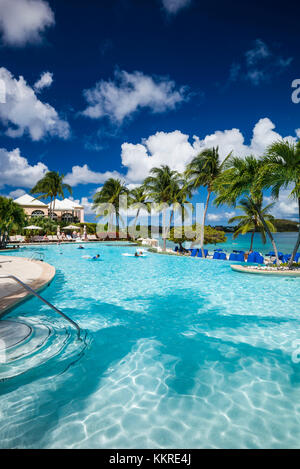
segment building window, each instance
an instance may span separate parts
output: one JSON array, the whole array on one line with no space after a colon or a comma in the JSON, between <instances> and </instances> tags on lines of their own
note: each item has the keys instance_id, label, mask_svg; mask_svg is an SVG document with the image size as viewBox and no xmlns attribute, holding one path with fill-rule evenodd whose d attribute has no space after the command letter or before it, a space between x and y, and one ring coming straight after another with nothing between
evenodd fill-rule
<instances>
[{"instance_id":1,"label":"building window","mask_svg":"<svg viewBox=\"0 0 300 469\"><path fill-rule=\"evenodd\" d=\"M64 213L61 218L62 221L68 222L73 221L73 215L70 213Z\"/></svg>"},{"instance_id":2,"label":"building window","mask_svg":"<svg viewBox=\"0 0 300 469\"><path fill-rule=\"evenodd\" d=\"M45 215L43 211L39 210L34 210L31 214L32 217L44 217Z\"/></svg>"}]
</instances>

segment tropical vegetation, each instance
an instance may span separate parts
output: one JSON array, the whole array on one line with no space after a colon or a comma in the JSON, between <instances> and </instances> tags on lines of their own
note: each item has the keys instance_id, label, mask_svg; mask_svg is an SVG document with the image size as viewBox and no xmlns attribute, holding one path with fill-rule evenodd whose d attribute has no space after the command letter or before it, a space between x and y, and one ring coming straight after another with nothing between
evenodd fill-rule
<instances>
[{"instance_id":1,"label":"tropical vegetation","mask_svg":"<svg viewBox=\"0 0 300 469\"><path fill-rule=\"evenodd\" d=\"M270 209L275 205L272 203L263 208L262 205L262 198L255 204L252 198L247 196L241 200L239 204L236 208L244 212L244 214L232 217L228 221L228 223L233 223L238 222L233 235L233 239L235 239L241 234L243 235L251 231L251 239L250 244L249 251L253 251L253 246L254 236L256 232L260 232L263 244L265 244L267 239L266 231L264 226L261 220L259 213L261 213L268 227L271 232L275 232L276 228L274 222L274 217L269 213ZM258 205L259 211L257 208Z\"/></svg>"},{"instance_id":2,"label":"tropical vegetation","mask_svg":"<svg viewBox=\"0 0 300 469\"><path fill-rule=\"evenodd\" d=\"M0 249L6 248L8 243L10 234L13 229L18 230L22 229L25 225L26 221L26 216L24 211L22 207L14 202L12 199L0 196Z\"/></svg>"},{"instance_id":3,"label":"tropical vegetation","mask_svg":"<svg viewBox=\"0 0 300 469\"><path fill-rule=\"evenodd\" d=\"M71 186L63 182L64 178L64 175L54 171L50 171L45 174L45 176L37 182L35 186L31 189L30 193L36 195L34 194L39 194L38 198L45 199L50 197L50 203L49 212L50 218L53 218L53 213L55 209L55 204L57 197L65 198L64 191L68 191L71 196L72 194L72 190Z\"/></svg>"},{"instance_id":4,"label":"tropical vegetation","mask_svg":"<svg viewBox=\"0 0 300 469\"><path fill-rule=\"evenodd\" d=\"M203 226L205 226L206 216L211 195L214 189L214 184L218 177L222 174L224 166L231 155L231 152L222 163L219 153L219 147L214 147L212 148L205 149L192 160L187 166L185 173L189 186L193 190L197 190L201 187L205 187L207 190L207 194L203 217ZM203 258L204 256L204 251L203 249L204 239L201 235L200 244Z\"/></svg>"}]
</instances>

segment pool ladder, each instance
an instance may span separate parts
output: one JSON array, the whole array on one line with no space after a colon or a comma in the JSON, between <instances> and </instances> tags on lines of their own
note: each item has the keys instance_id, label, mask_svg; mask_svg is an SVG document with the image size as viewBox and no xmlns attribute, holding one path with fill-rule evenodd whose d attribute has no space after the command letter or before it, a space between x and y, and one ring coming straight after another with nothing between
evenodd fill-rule
<instances>
[{"instance_id":1,"label":"pool ladder","mask_svg":"<svg viewBox=\"0 0 300 469\"><path fill-rule=\"evenodd\" d=\"M4 275L0 275L0 278L8 278L13 280L23 287L24 289L35 296L44 303L60 315L74 327L77 331L77 335L79 340L81 340L80 333L81 331L77 323L71 319L64 313L57 308L41 296L35 291L30 287L15 276L10 274L6 274Z\"/></svg>"}]
</instances>

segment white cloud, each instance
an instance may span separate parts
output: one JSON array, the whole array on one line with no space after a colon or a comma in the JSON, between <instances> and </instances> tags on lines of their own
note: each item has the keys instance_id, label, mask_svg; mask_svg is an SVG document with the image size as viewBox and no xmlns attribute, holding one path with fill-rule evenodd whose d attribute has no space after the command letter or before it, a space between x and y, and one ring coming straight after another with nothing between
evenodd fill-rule
<instances>
[{"instance_id":1,"label":"white cloud","mask_svg":"<svg viewBox=\"0 0 300 469\"><path fill-rule=\"evenodd\" d=\"M191 0L162 0L162 3L165 10L170 14L175 14L180 10L185 7L186 7L190 4Z\"/></svg>"},{"instance_id":2,"label":"white cloud","mask_svg":"<svg viewBox=\"0 0 300 469\"><path fill-rule=\"evenodd\" d=\"M9 193L9 197L14 199L18 198L26 193L25 190L21 189L17 189L15 190L14 190Z\"/></svg>"},{"instance_id":3,"label":"white cloud","mask_svg":"<svg viewBox=\"0 0 300 469\"><path fill-rule=\"evenodd\" d=\"M148 175L151 168L163 165L168 165L173 169L182 172L187 164L197 153L198 145L189 143L189 136L178 130L169 133L159 132L142 141L142 144L123 143L121 149L121 158L123 166L128 170L126 177L127 181L131 183L139 183Z\"/></svg>"},{"instance_id":4,"label":"white cloud","mask_svg":"<svg viewBox=\"0 0 300 469\"><path fill-rule=\"evenodd\" d=\"M185 88L176 89L175 82L162 77L154 78L137 71L132 73L124 71L115 71L114 81L101 81L97 83L94 88L84 91L84 95L89 105L83 112L83 115L95 119L102 118L106 116L112 121L121 124L123 120L142 108L148 108L154 113L160 113L173 108L185 99Z\"/></svg>"},{"instance_id":5,"label":"white cloud","mask_svg":"<svg viewBox=\"0 0 300 469\"><path fill-rule=\"evenodd\" d=\"M48 169L47 166L40 162L34 165L30 165L27 159L21 156L20 150L17 148L11 151L2 148L0 151L0 187L7 185L15 187L18 186L31 188L37 181L43 177Z\"/></svg>"},{"instance_id":6,"label":"white cloud","mask_svg":"<svg viewBox=\"0 0 300 469\"><path fill-rule=\"evenodd\" d=\"M256 38L253 49L248 50L245 54L248 66L250 66L254 65L261 60L271 56L271 53L267 45L261 40Z\"/></svg>"},{"instance_id":7,"label":"white cloud","mask_svg":"<svg viewBox=\"0 0 300 469\"><path fill-rule=\"evenodd\" d=\"M239 63L233 63L230 69L229 77L226 86L231 82L235 82L239 79L249 81L254 85L257 86L264 82L270 81L274 76L283 72L291 63L293 59L292 57L284 58L272 51L266 43L260 39L256 39L252 48L245 52L244 57Z\"/></svg>"},{"instance_id":8,"label":"white cloud","mask_svg":"<svg viewBox=\"0 0 300 469\"><path fill-rule=\"evenodd\" d=\"M53 81L53 73L47 72L43 72L41 75L40 79L34 84L34 89L38 92L45 88L46 88L50 87Z\"/></svg>"},{"instance_id":9,"label":"white cloud","mask_svg":"<svg viewBox=\"0 0 300 469\"><path fill-rule=\"evenodd\" d=\"M6 68L2 67L0 70L0 78L5 84L5 103L1 104L0 109L0 119L3 125L7 127L6 134L11 137L21 137L28 132L32 140L37 141L47 136L57 136L64 139L68 138L70 133L69 124L60 118L56 110L50 105L39 100L34 91L27 83L21 75L17 80Z\"/></svg>"},{"instance_id":10,"label":"white cloud","mask_svg":"<svg viewBox=\"0 0 300 469\"><path fill-rule=\"evenodd\" d=\"M229 212L225 211L226 212L214 213L210 213L210 211L207 215L207 220L214 223L217 222L223 221L224 222L227 224L229 219L235 216L237 212L233 211Z\"/></svg>"},{"instance_id":11,"label":"white cloud","mask_svg":"<svg viewBox=\"0 0 300 469\"><path fill-rule=\"evenodd\" d=\"M261 156L268 145L281 138L280 134L274 131L275 126L269 118L262 118L254 125L252 139L249 145L245 145L245 139L241 131L236 128L228 130L218 131L206 136L202 139L197 136L193 136L192 140L185 134L178 130L171 132L158 132L136 144L126 142L121 145L121 162L124 169L124 175L116 171L97 172L90 169L87 164L80 166L73 166L72 171L66 175L66 181L73 186L80 184L102 184L110 177L122 179L129 188L137 187L148 175L151 168L163 165L168 165L174 170L182 172L193 157L206 148L219 146L221 161L232 151L234 155L244 157L251 154L257 157ZM287 136L285 139L295 142L297 137Z\"/></svg>"},{"instance_id":12,"label":"white cloud","mask_svg":"<svg viewBox=\"0 0 300 469\"><path fill-rule=\"evenodd\" d=\"M298 203L296 199L289 197L291 192L292 188L289 189L281 190L278 200L276 200L274 206L271 210L271 214L277 218L294 218L294 217L298 219ZM272 197L264 197L265 204L269 204L275 201L274 200Z\"/></svg>"},{"instance_id":13,"label":"white cloud","mask_svg":"<svg viewBox=\"0 0 300 469\"><path fill-rule=\"evenodd\" d=\"M45 30L47 28L55 24L54 14L46 1L42 0L0 0L0 31L2 35L3 42L11 46L23 46L27 43L34 43L42 41L42 34Z\"/></svg>"},{"instance_id":14,"label":"white cloud","mask_svg":"<svg viewBox=\"0 0 300 469\"><path fill-rule=\"evenodd\" d=\"M107 171L103 173L90 170L87 164L85 164L82 166L77 165L72 167L72 171L65 176L64 182L71 185L71 186L75 186L79 184L103 184L109 177L116 178L122 178L123 176L116 171Z\"/></svg>"},{"instance_id":15,"label":"white cloud","mask_svg":"<svg viewBox=\"0 0 300 469\"><path fill-rule=\"evenodd\" d=\"M268 145L282 138L291 142L296 142L296 137L290 136L283 137L278 133L274 131L276 125L268 118L262 118L254 125L252 139L250 145L246 145L244 136L239 129L234 128L230 130L218 131L210 135L207 135L203 140L197 139L198 147L200 151L205 148L218 146L222 161L232 150L234 155L244 157L251 154L257 157L262 155Z\"/></svg>"}]
</instances>

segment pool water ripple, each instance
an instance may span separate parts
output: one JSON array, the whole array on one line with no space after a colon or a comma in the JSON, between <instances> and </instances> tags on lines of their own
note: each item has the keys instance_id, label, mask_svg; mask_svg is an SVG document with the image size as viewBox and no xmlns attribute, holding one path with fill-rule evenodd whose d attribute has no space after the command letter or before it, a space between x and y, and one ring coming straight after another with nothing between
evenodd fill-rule
<instances>
[{"instance_id":1,"label":"pool water ripple","mask_svg":"<svg viewBox=\"0 0 300 469\"><path fill-rule=\"evenodd\" d=\"M299 301L300 281L244 275L231 271L229 262L182 258L150 254L143 259L121 256L125 252L134 252L134 247L117 247L112 245L90 244L83 252L73 245L37 248L44 252L46 261L56 266L57 276L43 295L78 323L87 333L89 346L74 360L80 351L75 344L75 336L65 323L35 299L28 300L9 314L8 318L36 324L36 334L40 341L47 326L52 331L45 343L32 354L27 350L21 366L30 370L0 384L0 447L41 448L152 448L259 448L300 447L300 365L292 361L293 344L300 336ZM100 252L101 262L86 259L81 256ZM29 256L35 248L24 248L15 254Z\"/></svg>"}]
</instances>

